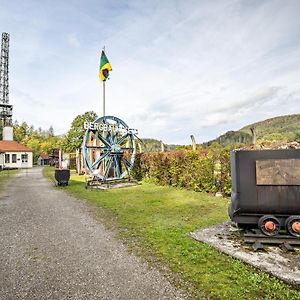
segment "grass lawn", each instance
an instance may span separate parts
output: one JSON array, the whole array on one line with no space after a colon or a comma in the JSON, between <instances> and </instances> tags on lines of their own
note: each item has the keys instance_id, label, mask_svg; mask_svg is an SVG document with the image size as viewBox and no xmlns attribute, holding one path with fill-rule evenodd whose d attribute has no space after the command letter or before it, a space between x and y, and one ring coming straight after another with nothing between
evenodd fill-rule
<instances>
[{"instance_id":1,"label":"grass lawn","mask_svg":"<svg viewBox=\"0 0 300 300\"><path fill-rule=\"evenodd\" d=\"M0 172L0 191L2 191L5 184L8 180L13 178L16 174L20 172L20 170L19 169L16 169L12 170L4 170Z\"/></svg>"},{"instance_id":2,"label":"grass lawn","mask_svg":"<svg viewBox=\"0 0 300 300\"><path fill-rule=\"evenodd\" d=\"M88 190L84 189L84 176L72 175L69 186L64 189L78 198L84 199L98 208L101 219L108 226L116 229L121 239L127 244L129 248L151 264L160 269L167 274L172 282L181 287L187 289L192 299L300 299L300 292L276 278L269 275L224 254L205 244L196 241L187 236L190 231L223 222L228 219L227 214L228 199L213 197L203 193L199 193L167 187L161 187L147 182L137 187L104 191ZM53 179L54 169L45 167L44 174Z\"/></svg>"}]
</instances>

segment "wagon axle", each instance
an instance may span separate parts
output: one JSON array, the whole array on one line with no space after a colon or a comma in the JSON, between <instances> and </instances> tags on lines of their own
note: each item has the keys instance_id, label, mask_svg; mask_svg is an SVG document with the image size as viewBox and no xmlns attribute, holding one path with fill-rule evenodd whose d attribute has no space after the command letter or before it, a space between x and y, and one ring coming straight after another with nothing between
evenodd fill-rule
<instances>
[{"instance_id":1,"label":"wagon axle","mask_svg":"<svg viewBox=\"0 0 300 300\"><path fill-rule=\"evenodd\" d=\"M286 220L285 225L287 232L293 236L298 237L300 237L300 215L298 216L291 216Z\"/></svg>"},{"instance_id":2,"label":"wagon axle","mask_svg":"<svg viewBox=\"0 0 300 300\"><path fill-rule=\"evenodd\" d=\"M300 222L295 222L292 224L292 228L294 232L299 233L300 233Z\"/></svg>"},{"instance_id":3,"label":"wagon axle","mask_svg":"<svg viewBox=\"0 0 300 300\"><path fill-rule=\"evenodd\" d=\"M260 218L258 222L258 226L262 233L268 236L274 236L278 234L280 230L280 223L278 219L274 216L270 215L265 215Z\"/></svg>"},{"instance_id":4,"label":"wagon axle","mask_svg":"<svg viewBox=\"0 0 300 300\"><path fill-rule=\"evenodd\" d=\"M276 224L274 223L275 222L269 221L265 223L265 229L269 232L274 232L276 229Z\"/></svg>"}]
</instances>

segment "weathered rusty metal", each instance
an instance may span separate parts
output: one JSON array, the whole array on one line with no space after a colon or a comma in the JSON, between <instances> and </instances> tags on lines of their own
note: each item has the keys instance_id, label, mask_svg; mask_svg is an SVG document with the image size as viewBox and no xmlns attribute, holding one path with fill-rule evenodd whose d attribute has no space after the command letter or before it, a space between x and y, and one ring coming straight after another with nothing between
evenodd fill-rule
<instances>
[{"instance_id":1,"label":"weathered rusty metal","mask_svg":"<svg viewBox=\"0 0 300 300\"><path fill-rule=\"evenodd\" d=\"M266 225L264 225L266 230L269 231L275 231L276 227L276 224L274 222L270 221L269 221L264 224Z\"/></svg>"},{"instance_id":2,"label":"weathered rusty metal","mask_svg":"<svg viewBox=\"0 0 300 300\"><path fill-rule=\"evenodd\" d=\"M293 216L289 216L285 221L285 227L288 233L296 237L300 237L300 215L291 215Z\"/></svg>"},{"instance_id":3,"label":"weathered rusty metal","mask_svg":"<svg viewBox=\"0 0 300 300\"><path fill-rule=\"evenodd\" d=\"M292 228L295 232L300 233L300 222L295 222L292 224Z\"/></svg>"},{"instance_id":4,"label":"weathered rusty metal","mask_svg":"<svg viewBox=\"0 0 300 300\"><path fill-rule=\"evenodd\" d=\"M263 215L258 221L258 228L260 229L262 233L268 236L274 236L278 234L280 230L280 222L277 217L276 217L273 215Z\"/></svg>"},{"instance_id":5,"label":"weathered rusty metal","mask_svg":"<svg viewBox=\"0 0 300 300\"><path fill-rule=\"evenodd\" d=\"M267 160L256 160L256 181L257 185L300 185L300 159L271 159Z\"/></svg>"},{"instance_id":6,"label":"weathered rusty metal","mask_svg":"<svg viewBox=\"0 0 300 300\"><path fill-rule=\"evenodd\" d=\"M292 216L300 216L300 150L292 149L286 150L239 150L231 152L231 164L232 190L231 203L229 207L229 215L231 219L239 225L255 227L257 228L259 220L264 216L271 215L277 219L281 228L286 228L286 219ZM293 226L297 228L298 224ZM291 230L293 230L290 224Z\"/></svg>"}]
</instances>

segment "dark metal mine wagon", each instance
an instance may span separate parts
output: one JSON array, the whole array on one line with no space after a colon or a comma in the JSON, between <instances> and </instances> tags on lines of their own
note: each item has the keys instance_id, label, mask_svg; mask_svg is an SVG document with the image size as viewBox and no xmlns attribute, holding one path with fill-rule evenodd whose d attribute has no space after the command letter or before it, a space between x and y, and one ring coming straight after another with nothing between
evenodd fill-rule
<instances>
[{"instance_id":1,"label":"dark metal mine wagon","mask_svg":"<svg viewBox=\"0 0 300 300\"><path fill-rule=\"evenodd\" d=\"M67 186L70 178L70 170L68 169L55 169L55 179L57 183L58 186L63 186L63 185Z\"/></svg>"},{"instance_id":2,"label":"dark metal mine wagon","mask_svg":"<svg viewBox=\"0 0 300 300\"><path fill-rule=\"evenodd\" d=\"M259 228L262 233L267 236L275 236L284 228L290 236L300 238L300 150L292 150L237 150L231 152L231 164L232 190L231 203L229 207L229 215L232 220L237 223L239 227L246 227Z\"/></svg>"}]
</instances>

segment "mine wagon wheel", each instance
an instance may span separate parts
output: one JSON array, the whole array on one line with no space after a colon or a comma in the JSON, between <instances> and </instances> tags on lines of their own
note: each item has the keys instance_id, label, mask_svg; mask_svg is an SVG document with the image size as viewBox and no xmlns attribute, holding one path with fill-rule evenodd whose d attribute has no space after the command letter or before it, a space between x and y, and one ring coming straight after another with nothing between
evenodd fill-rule
<instances>
[{"instance_id":1,"label":"mine wagon wheel","mask_svg":"<svg viewBox=\"0 0 300 300\"><path fill-rule=\"evenodd\" d=\"M86 130L84 141L84 158L86 165L93 176L100 180L106 181L109 180L119 180L130 176L130 171L132 168L134 163L136 151L135 134L124 121L116 117L110 116L104 116L94 120L92 128Z\"/></svg>"},{"instance_id":2,"label":"mine wagon wheel","mask_svg":"<svg viewBox=\"0 0 300 300\"><path fill-rule=\"evenodd\" d=\"M275 216L271 215L265 215L261 217L258 222L258 227L263 234L267 236L274 236L278 234L280 230L280 223L278 219Z\"/></svg>"},{"instance_id":3,"label":"mine wagon wheel","mask_svg":"<svg viewBox=\"0 0 300 300\"><path fill-rule=\"evenodd\" d=\"M294 216L291 216L286 219L285 223L285 227L288 233L296 237L300 237L300 216L298 215Z\"/></svg>"}]
</instances>

